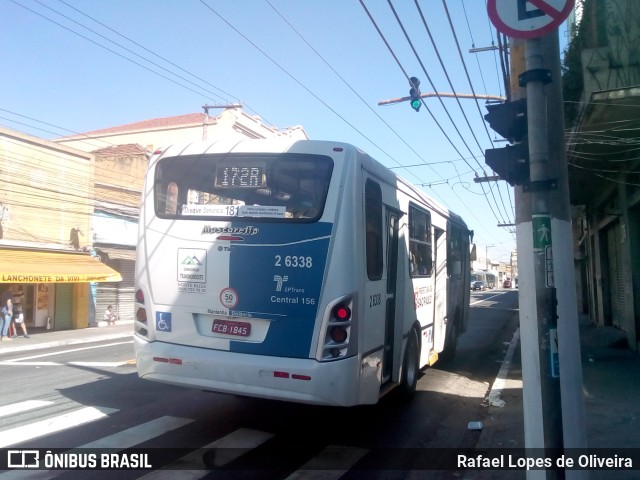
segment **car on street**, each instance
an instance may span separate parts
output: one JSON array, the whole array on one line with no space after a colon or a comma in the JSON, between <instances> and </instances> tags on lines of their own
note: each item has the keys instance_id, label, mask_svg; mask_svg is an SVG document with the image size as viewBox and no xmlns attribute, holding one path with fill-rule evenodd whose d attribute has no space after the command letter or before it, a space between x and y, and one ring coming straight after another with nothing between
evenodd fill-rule
<instances>
[{"instance_id":1,"label":"car on street","mask_svg":"<svg viewBox=\"0 0 640 480\"><path fill-rule=\"evenodd\" d=\"M475 281L471 283L471 289L472 291L476 291L477 290L482 291L486 290L487 286L486 282L482 281Z\"/></svg>"},{"instance_id":2,"label":"car on street","mask_svg":"<svg viewBox=\"0 0 640 480\"><path fill-rule=\"evenodd\" d=\"M512 284L510 279L505 279L503 283L503 288L511 288Z\"/></svg>"}]
</instances>

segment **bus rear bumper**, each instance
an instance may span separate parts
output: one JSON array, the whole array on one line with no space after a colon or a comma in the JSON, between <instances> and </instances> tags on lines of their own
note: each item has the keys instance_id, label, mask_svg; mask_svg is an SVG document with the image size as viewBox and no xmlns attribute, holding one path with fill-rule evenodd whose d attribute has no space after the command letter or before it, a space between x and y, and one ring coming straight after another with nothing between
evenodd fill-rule
<instances>
[{"instance_id":1,"label":"bus rear bumper","mask_svg":"<svg viewBox=\"0 0 640 480\"><path fill-rule=\"evenodd\" d=\"M183 387L187 387L222 393L311 404L337 406L350 406L358 404L358 385L359 361L357 356L330 362L319 362L313 359L298 359L244 354L157 342L149 342L134 334L137 369L140 378Z\"/></svg>"}]
</instances>

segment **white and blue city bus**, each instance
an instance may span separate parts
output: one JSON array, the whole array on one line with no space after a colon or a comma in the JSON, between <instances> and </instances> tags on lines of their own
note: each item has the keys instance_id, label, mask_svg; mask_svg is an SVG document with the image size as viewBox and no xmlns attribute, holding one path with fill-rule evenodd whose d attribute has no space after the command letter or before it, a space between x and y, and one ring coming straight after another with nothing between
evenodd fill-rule
<instances>
[{"instance_id":1,"label":"white and blue city bus","mask_svg":"<svg viewBox=\"0 0 640 480\"><path fill-rule=\"evenodd\" d=\"M150 380L211 391L313 404L344 406L371 404L396 387L409 394L415 391L420 370L455 352L457 337L466 330L469 304L469 231L462 219L352 145L337 142L280 139L272 140L214 141L171 146L157 151L150 160L143 194L137 245L135 347L139 377Z\"/></svg>"}]
</instances>

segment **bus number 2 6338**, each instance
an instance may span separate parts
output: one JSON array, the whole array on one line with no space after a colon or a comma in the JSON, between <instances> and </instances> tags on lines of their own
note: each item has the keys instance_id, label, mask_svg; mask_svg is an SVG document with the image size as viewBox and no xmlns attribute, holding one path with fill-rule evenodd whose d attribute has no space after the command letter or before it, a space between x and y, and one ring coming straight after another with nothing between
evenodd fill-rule
<instances>
[{"instance_id":1,"label":"bus number 2 6338","mask_svg":"<svg viewBox=\"0 0 640 480\"><path fill-rule=\"evenodd\" d=\"M276 255L274 265L277 267L282 267L282 266L294 268L312 268L313 264L313 258L309 256L286 256Z\"/></svg>"}]
</instances>

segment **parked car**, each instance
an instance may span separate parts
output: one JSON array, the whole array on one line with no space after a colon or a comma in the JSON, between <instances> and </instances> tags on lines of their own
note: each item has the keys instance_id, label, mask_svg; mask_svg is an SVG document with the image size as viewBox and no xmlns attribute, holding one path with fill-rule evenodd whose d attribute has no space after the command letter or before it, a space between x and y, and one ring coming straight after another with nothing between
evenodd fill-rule
<instances>
[{"instance_id":1,"label":"parked car","mask_svg":"<svg viewBox=\"0 0 640 480\"><path fill-rule=\"evenodd\" d=\"M503 288L510 288L512 287L511 280L509 279L505 279L503 283Z\"/></svg>"},{"instance_id":2,"label":"parked car","mask_svg":"<svg viewBox=\"0 0 640 480\"><path fill-rule=\"evenodd\" d=\"M486 290L487 286L486 282L482 281L476 281L471 283L471 290L475 291L476 290L482 291Z\"/></svg>"}]
</instances>

